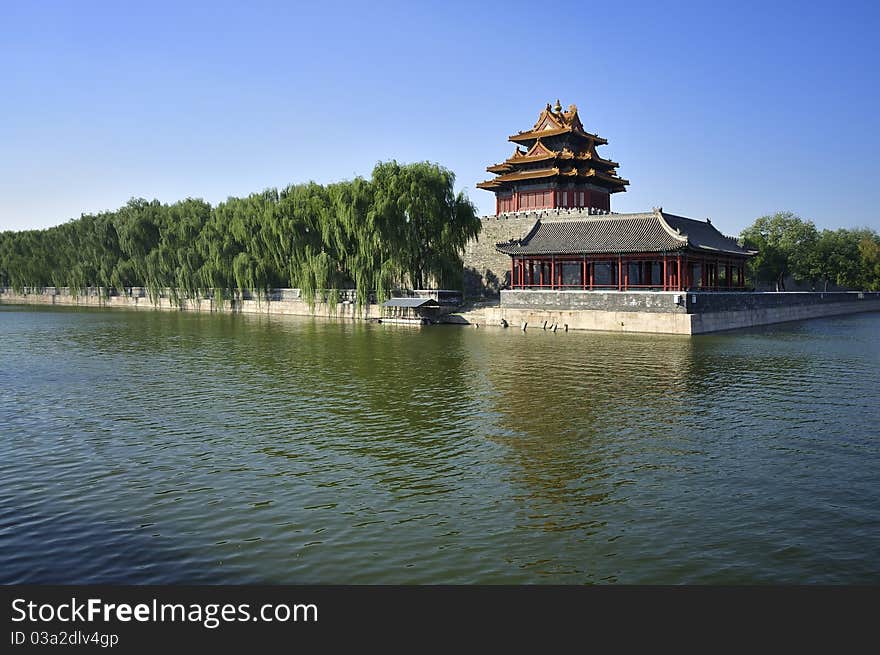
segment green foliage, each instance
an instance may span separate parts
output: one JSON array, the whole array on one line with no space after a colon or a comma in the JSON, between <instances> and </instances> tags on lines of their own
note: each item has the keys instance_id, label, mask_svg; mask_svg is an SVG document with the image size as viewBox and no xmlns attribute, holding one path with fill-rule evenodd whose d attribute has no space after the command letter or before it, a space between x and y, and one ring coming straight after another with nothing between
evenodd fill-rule
<instances>
[{"instance_id":1,"label":"green foliage","mask_svg":"<svg viewBox=\"0 0 880 655\"><path fill-rule=\"evenodd\" d=\"M760 217L740 234L743 245L758 250L758 254L750 261L750 276L754 283L774 283L778 291L783 289L786 276L791 275L797 282L824 283L826 290L829 283L844 287L873 289L880 286L880 237L871 229L845 229L817 231L813 223L790 212L780 212L772 216Z\"/></svg>"},{"instance_id":2,"label":"green foliage","mask_svg":"<svg viewBox=\"0 0 880 655\"><path fill-rule=\"evenodd\" d=\"M865 289L873 291L880 291L880 235L870 230L863 230L862 235L858 247L862 264L862 281Z\"/></svg>"},{"instance_id":3,"label":"green foliage","mask_svg":"<svg viewBox=\"0 0 880 655\"><path fill-rule=\"evenodd\" d=\"M820 234L816 247L816 251L814 271L816 279L823 281L826 289L829 283L844 287L854 287L859 286L861 274L861 263L859 249L860 236L856 230L839 229L834 231L825 230Z\"/></svg>"},{"instance_id":4,"label":"green foliage","mask_svg":"<svg viewBox=\"0 0 880 655\"><path fill-rule=\"evenodd\" d=\"M308 302L325 301L335 305L340 289L355 288L358 305L364 305L372 291L384 298L393 287L436 285L456 288L461 286L462 265L460 254L464 244L480 230L473 204L462 194L454 195L454 175L443 167L425 162L407 165L389 162L376 165L371 180L358 179L325 186L313 183L293 185L281 190L271 189L242 198L230 198L213 208L202 200L190 198L170 205L135 198L117 211L86 216L50 229L0 233L0 285L15 287L70 286L73 293L88 286L100 286L106 296L112 287L122 292L131 287L145 287L154 302L166 292L174 303L202 295L212 295L219 304L250 289L259 297L272 287L299 287Z\"/></svg>"},{"instance_id":5,"label":"green foliage","mask_svg":"<svg viewBox=\"0 0 880 655\"><path fill-rule=\"evenodd\" d=\"M764 216L757 219L752 226L743 231L741 237L746 247L757 249L758 253L750 263L752 277L758 282L774 282L778 289L784 289L784 280L787 275L792 275L797 282L811 279L815 266L815 247L819 236L812 221L805 221L791 212L779 212L772 216Z\"/></svg>"},{"instance_id":6,"label":"green foliage","mask_svg":"<svg viewBox=\"0 0 880 655\"><path fill-rule=\"evenodd\" d=\"M462 283L463 265L459 254L467 241L477 235L480 225L473 206L462 194L455 196L453 191L454 175L450 172L427 163L402 166L393 161L377 165L373 172L374 199L373 216L381 241L379 246L389 264L386 276L405 275L412 287L423 288L429 284L439 287L460 287Z\"/></svg>"}]
</instances>

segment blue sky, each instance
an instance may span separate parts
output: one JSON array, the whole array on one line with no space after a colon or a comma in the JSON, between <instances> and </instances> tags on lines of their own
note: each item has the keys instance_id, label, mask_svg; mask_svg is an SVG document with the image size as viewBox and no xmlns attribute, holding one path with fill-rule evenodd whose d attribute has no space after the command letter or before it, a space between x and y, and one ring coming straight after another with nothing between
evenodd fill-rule
<instances>
[{"instance_id":1,"label":"blue sky","mask_svg":"<svg viewBox=\"0 0 880 655\"><path fill-rule=\"evenodd\" d=\"M513 152L506 136L531 126L546 102L577 103L584 126L610 140L599 152L619 162L631 189L611 199L614 211L639 211L655 206L696 218L710 217L724 232L734 234L761 215L786 208L815 221L818 227L869 226L880 229L875 190L880 178L878 10L876 3L810 3L544 2L276 2L0 2L0 230L42 227L124 204L132 196L172 201L191 196L211 201L311 179L323 183L359 176L368 177L377 160L432 160L450 168L482 214L494 210L493 196L474 187L489 176L484 169Z\"/></svg>"}]
</instances>

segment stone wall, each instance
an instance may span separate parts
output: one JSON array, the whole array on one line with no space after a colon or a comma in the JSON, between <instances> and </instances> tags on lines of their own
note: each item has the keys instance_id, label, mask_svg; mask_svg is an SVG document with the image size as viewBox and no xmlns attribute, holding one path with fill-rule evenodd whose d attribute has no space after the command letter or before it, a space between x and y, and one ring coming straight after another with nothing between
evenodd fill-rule
<instances>
[{"instance_id":1,"label":"stone wall","mask_svg":"<svg viewBox=\"0 0 880 655\"><path fill-rule=\"evenodd\" d=\"M497 306L482 308L479 315L487 326L502 326L502 319L512 328L519 328L525 323L528 329L552 329L555 325L557 330L582 330L690 335L692 327L692 316L683 312L636 311L626 310L615 311L597 310L572 310L561 308L551 309L535 308L531 309Z\"/></svg>"},{"instance_id":2,"label":"stone wall","mask_svg":"<svg viewBox=\"0 0 880 655\"><path fill-rule=\"evenodd\" d=\"M683 293L642 291L611 292L571 290L556 291L524 290L501 290L501 307L515 309L577 310L625 312L688 313Z\"/></svg>"},{"instance_id":3,"label":"stone wall","mask_svg":"<svg viewBox=\"0 0 880 655\"><path fill-rule=\"evenodd\" d=\"M497 295L500 289L510 285L510 257L496 251L495 244L500 242L522 237L534 224L536 219L533 212L481 217L481 229L477 238L467 243L463 254L464 270L465 292L468 297L474 298Z\"/></svg>"},{"instance_id":4,"label":"stone wall","mask_svg":"<svg viewBox=\"0 0 880 655\"><path fill-rule=\"evenodd\" d=\"M789 308L803 306L825 306L862 301L880 300L880 292L866 292L851 291L845 292L708 292L687 294L687 303L688 313L701 314L731 311L747 311L768 308Z\"/></svg>"},{"instance_id":5,"label":"stone wall","mask_svg":"<svg viewBox=\"0 0 880 655\"><path fill-rule=\"evenodd\" d=\"M827 316L880 310L880 292L780 293L715 293L563 291L506 290L501 292L502 302L477 305L469 311L446 317L443 322L499 326L504 322L514 328L526 323L529 329L556 326L560 329L636 332L688 335L727 330ZM359 309L352 302L345 300L333 306L321 302L311 306L300 298L298 289L277 290L262 300L240 299L217 304L211 299L186 300L179 304L164 296L154 304L148 297L137 294L104 298L95 290L73 297L68 290L42 289L20 294L0 287L0 302L6 303L141 309L313 316L323 316L341 319L368 319L378 317L381 309L372 303Z\"/></svg>"},{"instance_id":6,"label":"stone wall","mask_svg":"<svg viewBox=\"0 0 880 655\"><path fill-rule=\"evenodd\" d=\"M575 219L590 213L589 208L560 208L515 212L481 217L481 230L477 237L466 245L463 255L465 286L465 293L469 298L497 297L500 290L509 286L511 257L496 252L495 243L521 238L532 228L537 220L543 218L552 219L569 218Z\"/></svg>"},{"instance_id":7,"label":"stone wall","mask_svg":"<svg viewBox=\"0 0 880 655\"><path fill-rule=\"evenodd\" d=\"M483 309L480 317L489 325L499 325L505 320L510 326L555 324L562 328L630 332L651 332L673 334L699 334L827 316L880 310L880 292L783 293L713 292L692 293L674 292L627 292L503 290L499 307Z\"/></svg>"},{"instance_id":8,"label":"stone wall","mask_svg":"<svg viewBox=\"0 0 880 655\"><path fill-rule=\"evenodd\" d=\"M755 293L714 293L688 294L688 310L692 318L691 333L697 334L828 316L880 310L880 292L759 292Z\"/></svg>"},{"instance_id":9,"label":"stone wall","mask_svg":"<svg viewBox=\"0 0 880 655\"><path fill-rule=\"evenodd\" d=\"M334 305L318 302L311 306L302 299L298 289L276 289L265 298L226 300L220 304L209 298L188 299L178 302L168 297L161 297L154 303L138 288L130 295L117 295L105 298L95 289L87 290L75 297L66 289L58 289L49 287L20 294L9 289L0 288L0 303L27 304L156 310L237 313L280 315L320 316L349 319L368 319L380 316L382 310L378 305L370 304L359 308L343 295L340 302Z\"/></svg>"}]
</instances>

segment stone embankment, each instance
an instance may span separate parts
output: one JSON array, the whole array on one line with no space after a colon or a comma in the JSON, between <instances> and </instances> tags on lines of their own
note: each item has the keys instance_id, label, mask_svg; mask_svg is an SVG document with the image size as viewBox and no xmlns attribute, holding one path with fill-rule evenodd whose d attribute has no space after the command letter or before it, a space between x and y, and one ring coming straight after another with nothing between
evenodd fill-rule
<instances>
[{"instance_id":1,"label":"stone embankment","mask_svg":"<svg viewBox=\"0 0 880 655\"><path fill-rule=\"evenodd\" d=\"M99 289L92 288L73 295L68 288L44 287L17 292L7 288L0 288L0 302L6 303L157 310L261 314L278 315L321 316L346 319L370 319L380 316L379 305L369 304L358 308L352 293L342 292L338 303L316 302L311 305L304 299L299 289L276 289L260 297L247 293L219 302L210 297L203 297L178 299L168 292L164 292L158 297L150 298L146 289L134 288L125 294L104 296Z\"/></svg>"},{"instance_id":2,"label":"stone embankment","mask_svg":"<svg viewBox=\"0 0 880 655\"><path fill-rule=\"evenodd\" d=\"M501 292L501 301L476 304L443 316L441 322L467 325L547 328L691 335L828 316L880 310L880 292L727 292L581 291L506 290ZM342 292L338 303L317 302L309 305L298 289L277 289L258 298L248 294L219 302L209 297L177 299L167 292L152 300L145 290L136 288L125 294L106 297L97 289L88 289L74 296L68 289L49 287L18 292L0 287L0 302L26 304L283 315L318 316L354 320L370 320L381 316L381 309L376 303L357 307L351 292Z\"/></svg>"},{"instance_id":3,"label":"stone embankment","mask_svg":"<svg viewBox=\"0 0 880 655\"><path fill-rule=\"evenodd\" d=\"M501 292L501 303L477 306L449 317L449 322L472 323L488 326L500 326L504 323L512 327L540 328L556 326L560 329L655 333L691 335L828 316L880 310L880 293L876 292L729 292L661 292L651 291L633 292L505 290Z\"/></svg>"}]
</instances>

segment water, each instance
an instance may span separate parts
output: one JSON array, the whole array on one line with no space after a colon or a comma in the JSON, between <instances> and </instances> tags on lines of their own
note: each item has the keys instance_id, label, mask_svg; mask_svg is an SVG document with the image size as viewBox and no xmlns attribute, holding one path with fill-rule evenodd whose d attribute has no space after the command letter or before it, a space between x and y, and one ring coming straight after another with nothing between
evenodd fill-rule
<instances>
[{"instance_id":1,"label":"water","mask_svg":"<svg viewBox=\"0 0 880 655\"><path fill-rule=\"evenodd\" d=\"M880 313L837 317L696 338L436 327L427 329L332 322L310 319L1 306L0 328L0 583L880 583Z\"/></svg>"}]
</instances>

